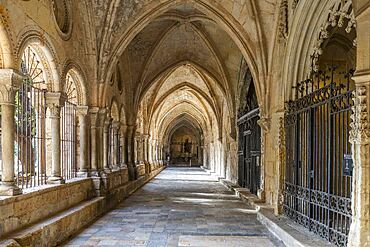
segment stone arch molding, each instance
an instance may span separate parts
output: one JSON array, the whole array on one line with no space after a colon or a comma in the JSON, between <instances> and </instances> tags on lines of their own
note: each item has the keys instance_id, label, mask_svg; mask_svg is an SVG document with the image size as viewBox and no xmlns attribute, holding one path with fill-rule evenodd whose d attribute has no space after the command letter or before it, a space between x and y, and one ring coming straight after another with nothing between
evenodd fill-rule
<instances>
[{"instance_id":1,"label":"stone arch molding","mask_svg":"<svg viewBox=\"0 0 370 247\"><path fill-rule=\"evenodd\" d=\"M66 78L68 73L70 73L76 83L78 104L81 105L87 105L89 101L88 100L88 96L86 86L86 75L78 64L70 60L69 60L65 63L62 74L63 81L62 86L63 90L65 85L65 80Z\"/></svg>"},{"instance_id":2,"label":"stone arch molding","mask_svg":"<svg viewBox=\"0 0 370 247\"><path fill-rule=\"evenodd\" d=\"M313 70L316 71L318 70L317 63L319 59L323 52L322 48L322 44L329 38L329 30L328 30L330 26L334 27L337 26L340 28L344 28L347 33L351 32L353 28L356 28L356 21L353 8L352 1L348 0L347 2L337 1L329 11L328 20L324 23L320 29L320 33L318 35L317 42L312 55L313 59ZM353 45L356 46L358 41L355 39ZM344 26L346 20L348 21L346 26Z\"/></svg>"},{"instance_id":3,"label":"stone arch molding","mask_svg":"<svg viewBox=\"0 0 370 247\"><path fill-rule=\"evenodd\" d=\"M285 87L279 87L279 95L282 95L282 101L288 101L292 96L292 88L296 82L304 80L310 74L313 55L317 61L322 52L321 46L328 37L328 28L331 26L341 25L345 23L344 20L348 19L348 24L345 28L349 31L356 26L354 14L352 6L352 0L349 0L342 6L342 0L329 0L327 1L302 1L296 7L294 16L292 20L291 30L287 42L283 66L282 81ZM300 30L308 30L304 34Z\"/></svg>"},{"instance_id":4,"label":"stone arch molding","mask_svg":"<svg viewBox=\"0 0 370 247\"><path fill-rule=\"evenodd\" d=\"M4 7L0 6L0 68L13 68L17 67L15 65L13 51L13 39L11 29L11 25L7 11Z\"/></svg>"},{"instance_id":5,"label":"stone arch molding","mask_svg":"<svg viewBox=\"0 0 370 247\"><path fill-rule=\"evenodd\" d=\"M37 27L27 26L24 30L19 37L18 42L15 48L15 61L17 68L21 68L21 58L24 51L28 46L32 46L35 51L39 57L44 68L45 69L46 83L51 91L58 92L62 91L63 85L61 82L61 74L59 66L58 68L59 60L56 53L51 41L47 34L41 31L37 30Z\"/></svg>"}]
</instances>

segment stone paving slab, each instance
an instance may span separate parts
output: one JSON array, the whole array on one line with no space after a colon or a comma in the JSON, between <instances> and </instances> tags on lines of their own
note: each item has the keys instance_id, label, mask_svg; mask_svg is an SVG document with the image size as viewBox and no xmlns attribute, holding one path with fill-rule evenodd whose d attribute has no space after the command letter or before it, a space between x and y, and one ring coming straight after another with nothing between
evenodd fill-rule
<instances>
[{"instance_id":1,"label":"stone paving slab","mask_svg":"<svg viewBox=\"0 0 370 247\"><path fill-rule=\"evenodd\" d=\"M252 208L240 200L223 186L213 177L200 169L194 168L167 168L153 180L141 188L113 210L95 222L66 244L64 246L148 246L152 247L177 246L205 246L220 247L225 246L229 247L238 246L285 246L274 237L257 219L256 214Z\"/></svg>"}]
</instances>

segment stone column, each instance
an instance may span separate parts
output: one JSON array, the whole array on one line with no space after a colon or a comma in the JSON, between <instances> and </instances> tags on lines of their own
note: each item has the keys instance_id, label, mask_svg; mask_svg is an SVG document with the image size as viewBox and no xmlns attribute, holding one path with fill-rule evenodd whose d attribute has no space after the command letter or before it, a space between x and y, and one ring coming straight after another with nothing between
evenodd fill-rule
<instances>
[{"instance_id":1,"label":"stone column","mask_svg":"<svg viewBox=\"0 0 370 247\"><path fill-rule=\"evenodd\" d=\"M8 69L0 69L0 94L1 116L1 121L2 135L1 133L2 159L3 164L2 171L2 180L0 183L0 196L11 196L18 195L22 193L21 189L15 185L15 174L14 170L15 166L14 153L15 131L15 94L22 82L23 76L14 70Z\"/></svg>"},{"instance_id":2,"label":"stone column","mask_svg":"<svg viewBox=\"0 0 370 247\"><path fill-rule=\"evenodd\" d=\"M118 136L119 132L120 124L118 121L113 121L112 125L113 131L113 158L112 156L113 168L115 170L119 170L120 166L120 162L118 158L119 156L119 134Z\"/></svg>"},{"instance_id":3,"label":"stone column","mask_svg":"<svg viewBox=\"0 0 370 247\"><path fill-rule=\"evenodd\" d=\"M102 172L104 170L105 166L105 161L104 156L105 158L104 151L105 153L104 136L104 130L105 124L107 117L107 109L105 108L100 108L98 114L99 115L97 129L97 143L98 163L98 168L99 172Z\"/></svg>"},{"instance_id":4,"label":"stone column","mask_svg":"<svg viewBox=\"0 0 370 247\"><path fill-rule=\"evenodd\" d=\"M110 173L111 171L111 169L108 158L109 152L111 151L109 145L109 137L110 133L109 128L111 124L111 119L109 118L105 121L104 125L104 129L103 144L103 164L104 170L106 173Z\"/></svg>"},{"instance_id":5,"label":"stone column","mask_svg":"<svg viewBox=\"0 0 370 247\"><path fill-rule=\"evenodd\" d=\"M120 129L121 147L122 145L121 156L122 160L121 161L121 167L123 167L127 166L127 141L126 137L127 133L127 126L123 124L121 124Z\"/></svg>"},{"instance_id":6,"label":"stone column","mask_svg":"<svg viewBox=\"0 0 370 247\"><path fill-rule=\"evenodd\" d=\"M58 92L56 93L46 93L46 104L50 111L50 116L49 116L51 124L51 128L52 132L51 134L52 142L52 175L48 178L47 182L50 184L61 184L65 182L62 176L61 163L61 126L60 117L61 109L64 105L66 97L63 93Z\"/></svg>"},{"instance_id":7,"label":"stone column","mask_svg":"<svg viewBox=\"0 0 370 247\"><path fill-rule=\"evenodd\" d=\"M148 144L149 136L148 134L144 134L143 137L143 152L145 168L145 173L148 174L151 172L150 169L149 161L147 160L149 160L148 156L149 152L147 151L149 151Z\"/></svg>"},{"instance_id":8,"label":"stone column","mask_svg":"<svg viewBox=\"0 0 370 247\"><path fill-rule=\"evenodd\" d=\"M130 180L134 180L138 177L137 176L135 161L135 152L134 148L135 144L134 137L134 133L135 127L131 125L129 126L127 126L127 146L128 160L127 158L129 174Z\"/></svg>"},{"instance_id":9,"label":"stone column","mask_svg":"<svg viewBox=\"0 0 370 247\"><path fill-rule=\"evenodd\" d=\"M77 175L80 177L87 177L89 176L89 172L88 155L88 110L89 110L88 106L78 106L77 109L77 113L79 120L79 130L80 134L79 138L80 138L79 142L80 146L79 147L80 151L79 160L79 169Z\"/></svg>"},{"instance_id":10,"label":"stone column","mask_svg":"<svg viewBox=\"0 0 370 247\"><path fill-rule=\"evenodd\" d=\"M91 127L90 134L90 143L91 147L90 149L91 169L91 175L93 176L97 176L99 172L98 161L99 157L98 156L97 131L98 117L99 108L98 107L94 107L89 110L90 118L90 123Z\"/></svg>"},{"instance_id":11,"label":"stone column","mask_svg":"<svg viewBox=\"0 0 370 247\"><path fill-rule=\"evenodd\" d=\"M134 145L133 149L134 155L134 163L137 164L138 164L138 141L136 135L134 138Z\"/></svg>"}]
</instances>

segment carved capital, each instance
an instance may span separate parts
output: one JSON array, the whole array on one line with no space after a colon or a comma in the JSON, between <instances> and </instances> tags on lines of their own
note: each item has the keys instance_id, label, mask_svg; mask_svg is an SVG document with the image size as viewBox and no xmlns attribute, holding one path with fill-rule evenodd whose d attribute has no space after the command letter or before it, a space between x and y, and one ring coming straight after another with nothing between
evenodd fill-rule
<instances>
[{"instance_id":1,"label":"carved capital","mask_svg":"<svg viewBox=\"0 0 370 247\"><path fill-rule=\"evenodd\" d=\"M12 69L0 69L0 104L14 104L15 98L15 94L25 77L16 71Z\"/></svg>"},{"instance_id":2,"label":"carved capital","mask_svg":"<svg viewBox=\"0 0 370 247\"><path fill-rule=\"evenodd\" d=\"M87 116L89 112L89 107L87 106L77 106L76 110L76 114L79 116Z\"/></svg>"},{"instance_id":3,"label":"carved capital","mask_svg":"<svg viewBox=\"0 0 370 247\"><path fill-rule=\"evenodd\" d=\"M106 118L107 118L107 112L108 112L106 108L100 108L98 112L98 123L97 123L99 127L104 127Z\"/></svg>"},{"instance_id":4,"label":"carved capital","mask_svg":"<svg viewBox=\"0 0 370 247\"><path fill-rule=\"evenodd\" d=\"M47 92L45 96L46 100L46 104L50 111L51 115L51 117L60 117L60 113L61 109L64 105L65 101L66 101L67 97L65 93L57 92Z\"/></svg>"},{"instance_id":5,"label":"carved capital","mask_svg":"<svg viewBox=\"0 0 370 247\"><path fill-rule=\"evenodd\" d=\"M119 121L113 121L112 123L112 127L117 130L119 129L121 125Z\"/></svg>"},{"instance_id":6,"label":"carved capital","mask_svg":"<svg viewBox=\"0 0 370 247\"><path fill-rule=\"evenodd\" d=\"M98 123L98 119L99 115L98 116L99 111L99 107L92 107L89 109L90 123L92 128L96 128L96 127Z\"/></svg>"},{"instance_id":7,"label":"carved capital","mask_svg":"<svg viewBox=\"0 0 370 247\"><path fill-rule=\"evenodd\" d=\"M351 120L350 142L353 144L370 144L370 135L368 119L367 98L368 91L366 86L358 86L354 92L354 105L352 108Z\"/></svg>"}]
</instances>

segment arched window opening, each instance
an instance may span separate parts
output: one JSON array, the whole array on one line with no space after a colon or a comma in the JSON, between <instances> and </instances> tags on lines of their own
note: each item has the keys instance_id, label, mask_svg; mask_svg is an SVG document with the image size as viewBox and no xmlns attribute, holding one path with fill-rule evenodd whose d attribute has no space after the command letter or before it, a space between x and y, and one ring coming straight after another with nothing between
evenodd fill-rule
<instances>
[{"instance_id":1,"label":"arched window opening","mask_svg":"<svg viewBox=\"0 0 370 247\"><path fill-rule=\"evenodd\" d=\"M294 88L295 92L295 98L287 103L284 123L285 127L286 153L284 213L290 218L308 228L316 234L338 246L347 246L347 238L351 223L352 163L352 149L349 140L351 107L354 105L353 96L354 83L351 79L355 68L356 52L355 44L356 33L351 20L344 16L340 5L337 10L338 16L334 9L328 19L332 25L328 26L324 34L325 40L320 47L319 57L317 52L312 57L312 72L309 78L297 84ZM352 12L351 6L347 11ZM348 1L344 1L347 7Z\"/></svg>"},{"instance_id":2,"label":"arched window opening","mask_svg":"<svg viewBox=\"0 0 370 247\"><path fill-rule=\"evenodd\" d=\"M64 89L66 100L64 106L61 110L61 163L62 175L64 179L70 179L76 177L77 171L77 134L78 136L77 127L77 115L76 113L78 101L77 83L77 79L69 72L67 74Z\"/></svg>"},{"instance_id":3,"label":"arched window opening","mask_svg":"<svg viewBox=\"0 0 370 247\"><path fill-rule=\"evenodd\" d=\"M22 188L26 188L41 185L46 183L47 167L46 168L47 156L46 120L46 102L45 95L47 88L45 81L45 71L40 59L32 46L28 46L22 54L21 71L28 77L23 82L19 90L16 94L16 108L15 113L16 135L15 158L16 164L15 168L16 180L17 185Z\"/></svg>"}]
</instances>

